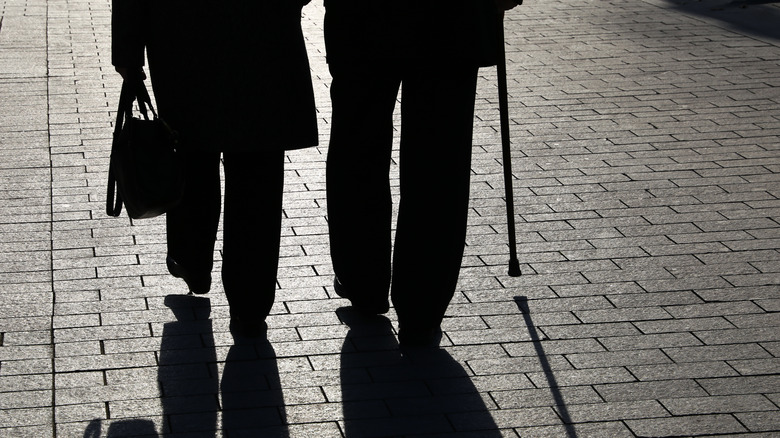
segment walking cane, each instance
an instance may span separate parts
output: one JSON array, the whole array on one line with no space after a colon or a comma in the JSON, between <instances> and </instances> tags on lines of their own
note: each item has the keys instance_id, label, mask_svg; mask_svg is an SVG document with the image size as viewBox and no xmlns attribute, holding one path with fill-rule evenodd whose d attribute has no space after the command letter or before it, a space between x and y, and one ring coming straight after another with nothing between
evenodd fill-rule
<instances>
[{"instance_id":1,"label":"walking cane","mask_svg":"<svg viewBox=\"0 0 780 438\"><path fill-rule=\"evenodd\" d=\"M511 163L510 134L509 124L507 79L505 49L504 44L503 13L498 16L498 27L497 40L498 56L497 71L500 117L504 179L507 214L508 235L510 252L508 275L518 277L522 274L517 256L513 190Z\"/></svg>"}]
</instances>

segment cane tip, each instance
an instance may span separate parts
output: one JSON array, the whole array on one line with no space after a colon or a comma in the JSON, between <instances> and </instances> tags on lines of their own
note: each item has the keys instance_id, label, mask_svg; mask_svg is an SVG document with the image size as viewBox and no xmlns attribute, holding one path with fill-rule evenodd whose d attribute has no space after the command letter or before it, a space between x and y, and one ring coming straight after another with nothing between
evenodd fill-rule
<instances>
[{"instance_id":1,"label":"cane tip","mask_svg":"<svg viewBox=\"0 0 780 438\"><path fill-rule=\"evenodd\" d=\"M509 264L509 268L508 275L512 277L520 277L521 275L521 271L519 263L520 262L516 259L510 259Z\"/></svg>"}]
</instances>

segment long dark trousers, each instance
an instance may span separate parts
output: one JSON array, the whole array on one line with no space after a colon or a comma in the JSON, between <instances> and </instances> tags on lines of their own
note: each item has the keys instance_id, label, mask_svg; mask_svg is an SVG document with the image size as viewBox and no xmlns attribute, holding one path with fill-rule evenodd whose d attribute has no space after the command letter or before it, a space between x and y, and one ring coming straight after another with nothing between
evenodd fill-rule
<instances>
[{"instance_id":1,"label":"long dark trousers","mask_svg":"<svg viewBox=\"0 0 780 438\"><path fill-rule=\"evenodd\" d=\"M247 319L263 319L269 313L274 302L279 253L282 207L284 152L280 150L263 150L259 148L254 151L233 151L224 153L225 192L222 281L232 312L237 312ZM183 202L174 210L167 214L167 234L168 254L191 272L211 272L221 209L220 152L187 151L185 165L187 184Z\"/></svg>"},{"instance_id":2,"label":"long dark trousers","mask_svg":"<svg viewBox=\"0 0 780 438\"><path fill-rule=\"evenodd\" d=\"M415 65L397 68L336 65L331 64L333 79L331 93L333 109L331 136L327 161L327 194L332 262L337 278L353 294L363 294L369 300L386 298L389 290L401 324L408 327L429 328L438 326L455 291L464 249L468 210L471 152L477 67L455 65ZM400 199L394 245L392 238L392 192L389 174L393 141L393 110L402 83L400 159Z\"/></svg>"}]
</instances>

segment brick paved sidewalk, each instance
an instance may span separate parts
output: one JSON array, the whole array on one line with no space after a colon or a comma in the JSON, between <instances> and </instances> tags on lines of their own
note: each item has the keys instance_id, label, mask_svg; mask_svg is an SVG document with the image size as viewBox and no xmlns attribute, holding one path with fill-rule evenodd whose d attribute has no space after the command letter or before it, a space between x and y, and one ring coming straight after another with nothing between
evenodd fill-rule
<instances>
[{"instance_id":1,"label":"brick paved sidewalk","mask_svg":"<svg viewBox=\"0 0 780 438\"><path fill-rule=\"evenodd\" d=\"M397 350L395 316L362 321L333 293L327 242L324 179L329 114L328 77L322 40L322 4L317 1L303 9L319 109L322 146L288 154L279 293L270 319L269 344L235 346L227 328L228 308L220 285L206 297L185 296L185 285L165 271L164 220L113 219L104 214L106 171L119 79L110 65L110 0L0 0L0 327L0 437L181 437L546 436L561 437L737 435L778 436L780 432L780 40L774 21L780 13L777 3L720 0L678 1L531 0L506 16L515 161L514 170L522 278L506 276L507 251L494 69L485 69L479 82L468 246L458 292L444 324L443 350L403 356Z\"/></svg>"}]
</instances>

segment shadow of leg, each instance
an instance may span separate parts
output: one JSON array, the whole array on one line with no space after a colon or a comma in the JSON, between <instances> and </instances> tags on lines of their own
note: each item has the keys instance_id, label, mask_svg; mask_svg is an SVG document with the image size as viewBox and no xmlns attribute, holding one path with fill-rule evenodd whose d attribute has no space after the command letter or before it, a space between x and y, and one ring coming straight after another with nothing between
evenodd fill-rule
<instances>
[{"instance_id":1,"label":"shadow of leg","mask_svg":"<svg viewBox=\"0 0 780 438\"><path fill-rule=\"evenodd\" d=\"M345 435L351 437L405 436L425 434L449 435L462 432L488 438L501 436L488 408L463 367L443 349L428 349L410 350L402 354L393 335L390 321L384 317L363 318L346 308L337 310L340 319L350 327L341 353L341 382Z\"/></svg>"},{"instance_id":2,"label":"shadow of leg","mask_svg":"<svg viewBox=\"0 0 780 438\"><path fill-rule=\"evenodd\" d=\"M229 350L222 375L221 387L222 407L222 426L223 436L232 438L241 437L276 437L285 438L289 436L286 420L286 413L275 352L269 341L234 345Z\"/></svg>"},{"instance_id":3,"label":"shadow of leg","mask_svg":"<svg viewBox=\"0 0 780 438\"><path fill-rule=\"evenodd\" d=\"M217 428L218 394L218 384L212 324L210 317L210 299L191 295L170 295L165 298L165 305L170 308L176 317L176 321L164 324L159 360L158 375L163 411L163 419L162 436L215 437Z\"/></svg>"},{"instance_id":4,"label":"shadow of leg","mask_svg":"<svg viewBox=\"0 0 780 438\"><path fill-rule=\"evenodd\" d=\"M112 422L107 431L106 438L118 438L122 437L145 438L159 438L153 422L149 420L135 419L131 420L123 420Z\"/></svg>"}]
</instances>

